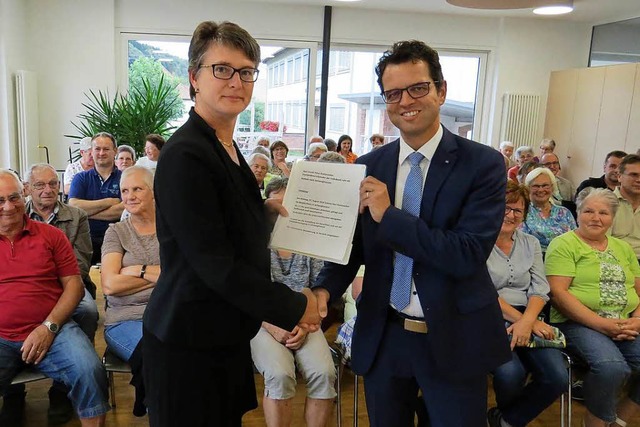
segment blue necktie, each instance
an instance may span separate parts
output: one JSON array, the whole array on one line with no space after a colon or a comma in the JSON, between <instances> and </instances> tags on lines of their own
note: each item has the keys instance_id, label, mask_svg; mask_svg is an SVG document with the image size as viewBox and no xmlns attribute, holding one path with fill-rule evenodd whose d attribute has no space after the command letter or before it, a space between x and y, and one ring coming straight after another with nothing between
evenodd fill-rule
<instances>
[{"instance_id":1,"label":"blue necktie","mask_svg":"<svg viewBox=\"0 0 640 427\"><path fill-rule=\"evenodd\" d=\"M395 251L395 260L393 281L392 286L390 300L397 310L401 311L409 305L411 293L413 263L413 259ZM421 153L415 152L407 156L411 164L411 168L406 180L403 195L402 210L416 217L419 215L422 196L423 175L419 163L424 157Z\"/></svg>"}]
</instances>

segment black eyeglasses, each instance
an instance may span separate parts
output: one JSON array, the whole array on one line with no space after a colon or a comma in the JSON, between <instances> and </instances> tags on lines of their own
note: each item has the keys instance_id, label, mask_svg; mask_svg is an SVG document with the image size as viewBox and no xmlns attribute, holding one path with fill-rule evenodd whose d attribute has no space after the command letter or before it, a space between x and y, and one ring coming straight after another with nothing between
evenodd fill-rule
<instances>
[{"instance_id":1,"label":"black eyeglasses","mask_svg":"<svg viewBox=\"0 0 640 427\"><path fill-rule=\"evenodd\" d=\"M433 82L422 82L400 89L394 89L382 92L382 97L385 103L390 104L395 103L399 103L401 100L403 91L406 91L411 98L416 99L423 97L429 94L430 90L430 85L438 83L438 80Z\"/></svg>"},{"instance_id":2,"label":"black eyeglasses","mask_svg":"<svg viewBox=\"0 0 640 427\"><path fill-rule=\"evenodd\" d=\"M558 161L554 161L552 162L542 163L542 166L548 168L554 166L559 167L557 166L561 166L560 165Z\"/></svg>"},{"instance_id":3,"label":"black eyeglasses","mask_svg":"<svg viewBox=\"0 0 640 427\"><path fill-rule=\"evenodd\" d=\"M236 72L242 81L247 82L254 82L258 80L259 70L255 68L247 68L237 69L227 65L223 64L212 64L210 65L200 65L199 68L212 68L213 76L216 78L224 80L231 80Z\"/></svg>"}]
</instances>

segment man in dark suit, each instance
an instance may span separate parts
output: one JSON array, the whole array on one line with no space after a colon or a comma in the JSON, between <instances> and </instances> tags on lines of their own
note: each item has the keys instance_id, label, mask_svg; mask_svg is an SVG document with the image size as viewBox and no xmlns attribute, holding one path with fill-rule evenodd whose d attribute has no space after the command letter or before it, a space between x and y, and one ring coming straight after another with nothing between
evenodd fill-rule
<instances>
[{"instance_id":1,"label":"man in dark suit","mask_svg":"<svg viewBox=\"0 0 640 427\"><path fill-rule=\"evenodd\" d=\"M478 427L486 425L487 374L509 358L506 334L496 294L486 268L486 262L503 221L506 178L503 157L495 150L452 134L440 124L439 110L446 97L446 87L437 52L420 41L397 42L382 56L376 71L389 118L400 130L401 138L357 159L357 163L366 164L368 177L361 183L360 196L361 213L348 265L326 264L317 281L316 293L322 313L329 299L340 298L362 263L366 266L363 287L358 303L358 316L353 335L352 369L364 377L368 412L372 426L412 426L418 388L422 390L432 427Z\"/></svg>"}]
</instances>

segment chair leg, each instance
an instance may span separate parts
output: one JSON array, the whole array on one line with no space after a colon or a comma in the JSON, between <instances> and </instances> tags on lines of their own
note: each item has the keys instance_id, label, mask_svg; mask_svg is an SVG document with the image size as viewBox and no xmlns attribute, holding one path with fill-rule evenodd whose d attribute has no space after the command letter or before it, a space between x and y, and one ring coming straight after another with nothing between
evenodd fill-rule
<instances>
[{"instance_id":1,"label":"chair leg","mask_svg":"<svg viewBox=\"0 0 640 427\"><path fill-rule=\"evenodd\" d=\"M343 372L342 363L337 364L337 372L336 387L337 395L336 400L337 427L342 427L341 419L342 421L341 412L341 377Z\"/></svg>"},{"instance_id":2,"label":"chair leg","mask_svg":"<svg viewBox=\"0 0 640 427\"><path fill-rule=\"evenodd\" d=\"M358 394L358 389L359 381L358 377L359 376L354 373L354 401L353 406L354 404L353 413L354 413L353 426L356 427L358 426L358 398L359 398Z\"/></svg>"},{"instance_id":3,"label":"chair leg","mask_svg":"<svg viewBox=\"0 0 640 427\"><path fill-rule=\"evenodd\" d=\"M113 372L108 372L108 376L109 384L111 399L111 405L113 409L116 409L115 388L114 376Z\"/></svg>"},{"instance_id":4,"label":"chair leg","mask_svg":"<svg viewBox=\"0 0 640 427\"><path fill-rule=\"evenodd\" d=\"M567 392L561 395L561 427L571 427L572 419L572 365L571 358L567 354L563 353L567 363L568 379Z\"/></svg>"}]
</instances>

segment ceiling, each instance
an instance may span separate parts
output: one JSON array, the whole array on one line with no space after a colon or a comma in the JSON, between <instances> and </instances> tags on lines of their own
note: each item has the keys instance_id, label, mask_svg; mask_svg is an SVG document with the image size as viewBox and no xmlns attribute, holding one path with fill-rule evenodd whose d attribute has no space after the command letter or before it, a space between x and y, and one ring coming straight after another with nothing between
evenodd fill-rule
<instances>
[{"instance_id":1,"label":"ceiling","mask_svg":"<svg viewBox=\"0 0 640 427\"><path fill-rule=\"evenodd\" d=\"M599 24L632 18L640 17L640 0L574 0L574 11L567 15L552 17L539 17L533 14L531 9L503 10L482 10L463 8L450 5L444 0L363 0L355 2L342 2L334 0L246 0L261 3L279 3L314 6L327 6L415 12L496 17L522 17L544 19L556 19Z\"/></svg>"}]
</instances>

